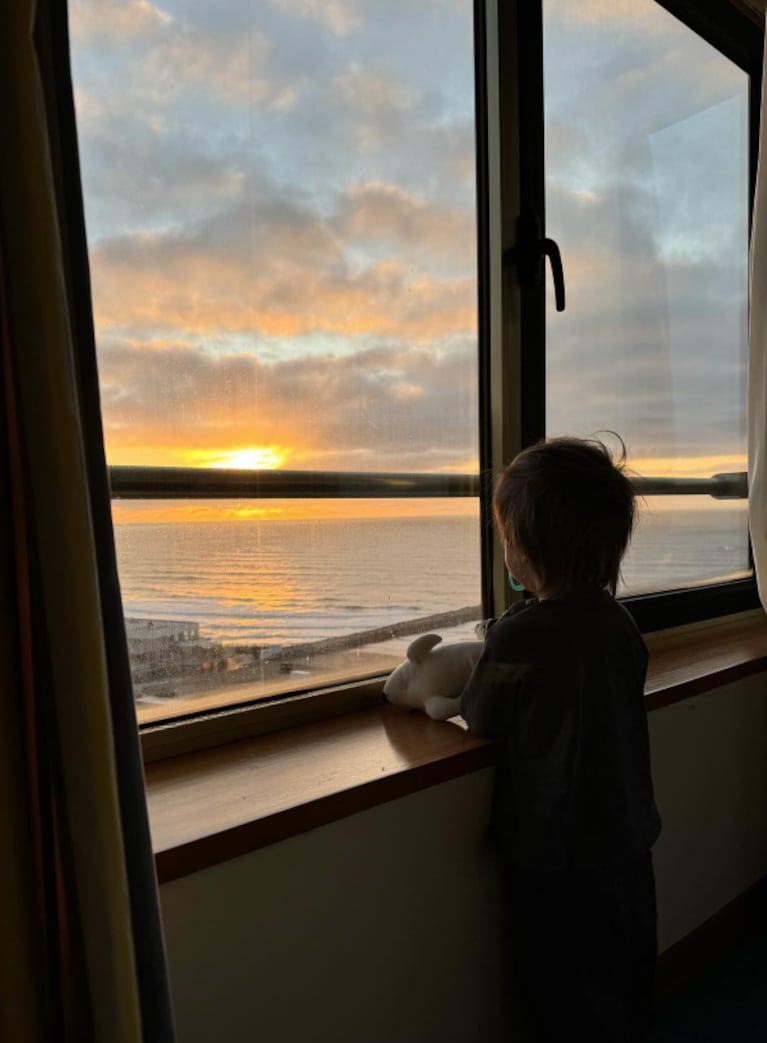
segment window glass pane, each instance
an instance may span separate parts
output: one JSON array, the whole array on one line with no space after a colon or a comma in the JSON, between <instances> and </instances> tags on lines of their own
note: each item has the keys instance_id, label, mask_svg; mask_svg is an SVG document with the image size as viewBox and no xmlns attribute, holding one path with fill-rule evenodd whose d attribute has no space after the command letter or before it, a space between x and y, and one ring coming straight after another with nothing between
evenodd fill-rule
<instances>
[{"instance_id":1,"label":"window glass pane","mask_svg":"<svg viewBox=\"0 0 767 1043\"><path fill-rule=\"evenodd\" d=\"M446 0L417 5L393 0L166 2L75 0L69 4L76 100L108 463L116 465L272 468L319 471L476 473L478 468L474 119L472 4ZM114 501L117 549L135 680L145 715L177 713L181 693L221 691L217 698L241 700L284 688L368 673L354 634L426 617L472 606L479 617L479 516L476 500L291 500L288 487L282 500ZM369 642L380 672L399 660L415 627L406 627L397 642ZM257 690L241 683L249 672L260 681Z\"/></svg>"},{"instance_id":2,"label":"window glass pane","mask_svg":"<svg viewBox=\"0 0 767 1043\"><path fill-rule=\"evenodd\" d=\"M567 310L556 314L551 298L547 305L547 433L587 436L607 429L619 433L627 445L630 467L646 476L700 477L746 470L745 413L748 199L748 75L652 0L621 0L615 3L544 0L544 64L547 233L561 246L567 289ZM709 496L653 497L643 506L638 533L624 572L626 594L745 575L749 568L745 510L742 502L714 500Z\"/></svg>"},{"instance_id":3,"label":"window glass pane","mask_svg":"<svg viewBox=\"0 0 767 1043\"><path fill-rule=\"evenodd\" d=\"M306 519L196 523L172 521L115 526L136 694L143 720L166 716L170 697L177 714L219 703L223 694L240 701L341 680L379 674L397 664L415 634L434 629L448 638L469 635L480 614L477 581L477 513L453 515L450 501L410 501L412 517L403 516L402 504L382 502L368 518L369 501L339 503L339 517L319 517L327 504L305 502ZM204 509L226 509L226 504L207 501Z\"/></svg>"}]
</instances>

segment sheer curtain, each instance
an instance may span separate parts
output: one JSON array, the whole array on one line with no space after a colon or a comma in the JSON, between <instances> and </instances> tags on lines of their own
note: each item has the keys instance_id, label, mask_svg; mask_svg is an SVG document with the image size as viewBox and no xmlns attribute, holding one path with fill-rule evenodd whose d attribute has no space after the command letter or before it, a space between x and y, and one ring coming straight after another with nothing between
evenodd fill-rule
<instances>
[{"instance_id":1,"label":"sheer curtain","mask_svg":"<svg viewBox=\"0 0 767 1043\"><path fill-rule=\"evenodd\" d=\"M0 1039L11 1041L171 1041L173 1032L158 904L111 529L109 494L103 447L69 60L66 5L53 0L18 0L0 5L0 141L0 696L0 813L4 848L0 863L0 922L3 926L0 966Z\"/></svg>"},{"instance_id":2,"label":"sheer curtain","mask_svg":"<svg viewBox=\"0 0 767 1043\"><path fill-rule=\"evenodd\" d=\"M755 189L751 237L748 385L748 438L749 524L757 581L761 603L767 610L767 123L765 102L767 83L763 74L759 147L759 160Z\"/></svg>"}]
</instances>

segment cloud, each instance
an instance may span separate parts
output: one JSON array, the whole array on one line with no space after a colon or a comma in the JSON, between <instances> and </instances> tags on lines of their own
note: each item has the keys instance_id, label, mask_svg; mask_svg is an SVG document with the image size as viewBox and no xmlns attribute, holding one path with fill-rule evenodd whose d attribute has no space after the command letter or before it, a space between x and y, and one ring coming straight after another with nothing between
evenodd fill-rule
<instances>
[{"instance_id":1,"label":"cloud","mask_svg":"<svg viewBox=\"0 0 767 1043\"><path fill-rule=\"evenodd\" d=\"M452 258L464 272L472 268L476 252L476 218L473 212L437 205L426 199L404 192L396 186L373 182L350 187L342 201L339 215L334 223L342 240L347 243L379 244L398 250L407 250L408 256L421 259L430 254L443 260Z\"/></svg>"},{"instance_id":2,"label":"cloud","mask_svg":"<svg viewBox=\"0 0 767 1043\"><path fill-rule=\"evenodd\" d=\"M475 458L476 334L474 141L470 35L465 5L293 0L259 5L195 5L178 10L167 4L72 4L75 69L99 349L110 452L158 461L188 449L288 446L305 466L453 467ZM563 250L569 309L548 319L549 424L579 434L610 426L622 431L635 453L736 451L742 444L742 341L744 289L738 265L717 259L739 255L740 219L719 202L732 197L733 175L720 127L738 121L719 101L742 95L744 74L654 4L566 2L549 4L547 98L548 230Z\"/></svg>"},{"instance_id":3,"label":"cloud","mask_svg":"<svg viewBox=\"0 0 767 1043\"><path fill-rule=\"evenodd\" d=\"M113 119L124 114L143 115L164 128L177 114L172 107L180 100L197 107L199 120L205 121L207 110L213 102L263 106L265 110L285 111L295 101L284 78L272 70L273 44L264 29L252 18L241 25L230 5L221 9L221 18L209 26L185 12L187 18L175 18L143 0L133 0L129 3L78 3L72 9L73 59L79 90L98 95L102 105L101 111Z\"/></svg>"},{"instance_id":4,"label":"cloud","mask_svg":"<svg viewBox=\"0 0 767 1043\"><path fill-rule=\"evenodd\" d=\"M265 181L251 187L237 203L184 231L140 232L92 245L91 255L96 323L100 332L129 327L132 331L222 334L228 332L291 336L324 330L348 337L371 332L410 337L418 341L476 331L473 219L466 213L433 205L390 186L374 184L351 189L338 201L336 213L325 220L307 206L282 197Z\"/></svg>"},{"instance_id":5,"label":"cloud","mask_svg":"<svg viewBox=\"0 0 767 1043\"><path fill-rule=\"evenodd\" d=\"M229 98L243 103L272 104L282 93L281 89L274 91L268 79L267 66L272 45L265 33L253 26L244 36L212 35L194 25L184 25L165 35L164 39L151 47L140 65L138 80L155 100L167 103L180 95L203 89L212 91L225 99Z\"/></svg>"},{"instance_id":6,"label":"cloud","mask_svg":"<svg viewBox=\"0 0 767 1043\"><path fill-rule=\"evenodd\" d=\"M466 48L464 65L452 60L449 80L425 65L408 40L395 49L371 36L391 20L387 5L367 7L359 40L318 41L316 25L300 10L334 10L334 5L261 5L256 19L248 4L169 6L173 20L149 22L143 38L115 37L97 42L81 35L72 44L89 231L96 239L127 229L165 228L204 215L220 204L219 182L268 175L286 197L310 193L320 207L346 189L351 179L392 183L411 195L426 196L445 205L473 206L474 172L472 109L471 48ZM440 5L415 12L404 9L398 14L417 38L439 17L441 33L456 33L457 12ZM207 166L212 197L208 196L205 180L195 174ZM214 176L217 162L224 178Z\"/></svg>"},{"instance_id":7,"label":"cloud","mask_svg":"<svg viewBox=\"0 0 767 1043\"><path fill-rule=\"evenodd\" d=\"M568 305L563 317L549 310L547 342L548 426L550 433L588 434L604 427L618 431L628 443L632 456L677 452L682 456L744 451L745 439L744 393L745 293L734 272L724 273L718 258L661 261L657 254L614 256L611 266L607 250L594 264L591 258L565 257Z\"/></svg>"},{"instance_id":8,"label":"cloud","mask_svg":"<svg viewBox=\"0 0 767 1043\"><path fill-rule=\"evenodd\" d=\"M182 127L167 128L152 124L145 113L124 112L118 119L119 133L115 128L112 114L104 109L98 94L77 90L78 123L81 127L81 148L84 192L91 243L95 243L102 229L111 229L112 237L121 230L132 231L177 228L200 223L210 214L232 205L243 196L248 176L241 154L233 151L213 154L199 136Z\"/></svg>"},{"instance_id":9,"label":"cloud","mask_svg":"<svg viewBox=\"0 0 767 1043\"><path fill-rule=\"evenodd\" d=\"M145 0L128 0L124 3L117 0L74 0L69 5L69 22L71 35L77 43L102 43L107 39L123 42L137 40L153 35L157 30L171 24L171 18L165 11Z\"/></svg>"},{"instance_id":10,"label":"cloud","mask_svg":"<svg viewBox=\"0 0 767 1043\"><path fill-rule=\"evenodd\" d=\"M544 6L547 22L563 24L569 28L584 27L590 32L604 33L624 44L626 35L648 39L656 37L663 39L680 31L693 32L684 27L682 21L656 3L643 0L567 0L547 0Z\"/></svg>"},{"instance_id":11,"label":"cloud","mask_svg":"<svg viewBox=\"0 0 767 1043\"><path fill-rule=\"evenodd\" d=\"M392 114L401 114L411 108L414 100L413 93L384 70L360 66L357 62L352 62L341 75L334 80L333 87L344 102L366 116L374 118L378 121Z\"/></svg>"},{"instance_id":12,"label":"cloud","mask_svg":"<svg viewBox=\"0 0 767 1043\"><path fill-rule=\"evenodd\" d=\"M333 107L338 110L342 119L350 121L353 131L353 141L357 150L364 155L382 153L390 142L397 142L398 149L403 147L403 138L408 136L413 124L421 122L415 112L418 100L417 94L384 70L379 68L362 67L356 62L352 61L341 75L336 77L331 86L331 96Z\"/></svg>"},{"instance_id":13,"label":"cloud","mask_svg":"<svg viewBox=\"0 0 767 1043\"><path fill-rule=\"evenodd\" d=\"M562 12L549 23L550 66L547 131L547 233L560 242L568 297L565 315L547 314L548 432L585 434L611 427L625 437L632 456L692 457L745 451L744 370L747 241L746 100L744 73L662 10L656 12L667 29L661 34L644 31L643 23L594 25L581 29ZM572 19L583 19L595 5L568 6ZM626 5L616 4L614 18L626 13Z\"/></svg>"},{"instance_id":14,"label":"cloud","mask_svg":"<svg viewBox=\"0 0 767 1043\"><path fill-rule=\"evenodd\" d=\"M748 77L739 67L658 4L633 0L604 0L604 4L557 0L556 5L549 5L545 28L546 99L547 119L589 127L601 144L649 134L747 90Z\"/></svg>"},{"instance_id":15,"label":"cloud","mask_svg":"<svg viewBox=\"0 0 767 1043\"><path fill-rule=\"evenodd\" d=\"M276 7L291 14L320 24L340 37L348 36L360 27L361 21L358 5L350 3L345 0L270 0Z\"/></svg>"},{"instance_id":16,"label":"cloud","mask_svg":"<svg viewBox=\"0 0 767 1043\"><path fill-rule=\"evenodd\" d=\"M137 462L146 445L165 451L166 461L182 462L190 451L200 447L228 450L250 446L271 446L290 451L284 466L374 470L435 470L463 466L468 457L476 459L476 385L475 346L467 340L439 350L390 345L364 350L349 358L328 356L267 363L247 354L214 356L199 347L186 343L109 342L100 351L102 401L110 458L114 462Z\"/></svg>"},{"instance_id":17,"label":"cloud","mask_svg":"<svg viewBox=\"0 0 767 1043\"><path fill-rule=\"evenodd\" d=\"M144 263L125 263L114 257L97 256L93 277L96 325L102 333L114 327L217 335L229 332L290 336L321 331L347 336L373 332L402 335L421 340L472 331L476 326L475 284L473 277L439 280L424 274L413 277L406 262L379 262L359 273L340 278L290 262L261 272L193 249L184 250L161 265L152 254L150 237ZM133 261L141 255L140 244L132 244Z\"/></svg>"}]
</instances>

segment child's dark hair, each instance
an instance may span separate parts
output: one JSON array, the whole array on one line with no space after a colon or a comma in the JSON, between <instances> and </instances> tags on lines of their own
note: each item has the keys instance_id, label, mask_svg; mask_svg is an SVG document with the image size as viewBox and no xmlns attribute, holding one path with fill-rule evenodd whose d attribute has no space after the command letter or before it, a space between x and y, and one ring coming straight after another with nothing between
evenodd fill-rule
<instances>
[{"instance_id":1,"label":"child's dark hair","mask_svg":"<svg viewBox=\"0 0 767 1043\"><path fill-rule=\"evenodd\" d=\"M500 475L494 494L494 511L501 535L515 546L529 561L540 579L542 589L555 596L577 591L606 589L615 595L620 575L620 564L631 537L635 518L635 496L630 482L624 471L626 452L621 440L622 454L618 462L614 461L608 448L599 440L561 437L534 445L519 453Z\"/></svg>"}]
</instances>

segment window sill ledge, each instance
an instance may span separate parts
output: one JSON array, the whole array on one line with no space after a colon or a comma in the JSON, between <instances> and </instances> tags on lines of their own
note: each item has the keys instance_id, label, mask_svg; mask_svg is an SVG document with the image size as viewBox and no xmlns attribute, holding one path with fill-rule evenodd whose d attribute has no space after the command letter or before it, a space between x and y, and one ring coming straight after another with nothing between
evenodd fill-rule
<instances>
[{"instance_id":1,"label":"window sill ledge","mask_svg":"<svg viewBox=\"0 0 767 1043\"><path fill-rule=\"evenodd\" d=\"M493 764L493 745L470 735L461 722L435 723L422 715L382 706L146 765L147 796L159 882L169 881L444 781ZM646 693L648 711L657 709L767 669L767 618L761 612L649 635L650 661Z\"/></svg>"},{"instance_id":2,"label":"window sill ledge","mask_svg":"<svg viewBox=\"0 0 767 1043\"><path fill-rule=\"evenodd\" d=\"M147 765L148 802L158 878L162 883L312 829L348 815L492 764L492 745L469 734L460 722L437 723L420 713L408 713L394 707L382 706Z\"/></svg>"}]
</instances>

